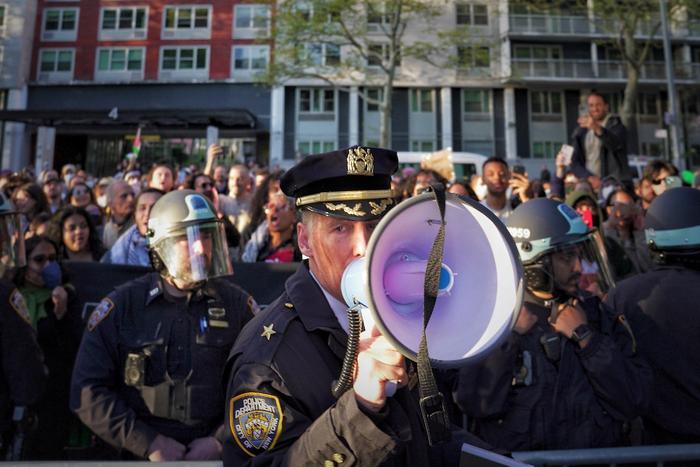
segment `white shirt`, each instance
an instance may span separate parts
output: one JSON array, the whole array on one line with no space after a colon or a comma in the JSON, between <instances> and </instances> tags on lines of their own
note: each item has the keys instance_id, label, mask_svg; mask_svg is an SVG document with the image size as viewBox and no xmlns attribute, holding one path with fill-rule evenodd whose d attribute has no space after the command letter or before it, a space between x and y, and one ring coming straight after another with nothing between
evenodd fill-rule
<instances>
[{"instance_id":1,"label":"white shirt","mask_svg":"<svg viewBox=\"0 0 700 467\"><path fill-rule=\"evenodd\" d=\"M329 305L343 330L347 333L349 329L349 323L347 313L348 308L346 304L342 303L338 300L325 289L320 283L313 273L314 272L309 271L312 277L320 287Z\"/></svg>"},{"instance_id":2,"label":"white shirt","mask_svg":"<svg viewBox=\"0 0 700 467\"><path fill-rule=\"evenodd\" d=\"M512 211L512 209L509 201L506 198L506 202L504 208L499 210L494 208L487 204L487 198L484 198L480 203L494 213L497 217L503 221L509 217Z\"/></svg>"}]
</instances>

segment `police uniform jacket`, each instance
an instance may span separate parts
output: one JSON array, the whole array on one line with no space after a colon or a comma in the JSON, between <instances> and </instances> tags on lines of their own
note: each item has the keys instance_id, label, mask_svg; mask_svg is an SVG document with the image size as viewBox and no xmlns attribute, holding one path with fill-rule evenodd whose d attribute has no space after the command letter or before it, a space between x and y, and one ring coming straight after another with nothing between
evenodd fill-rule
<instances>
[{"instance_id":1,"label":"police uniform jacket","mask_svg":"<svg viewBox=\"0 0 700 467\"><path fill-rule=\"evenodd\" d=\"M609 304L627 316L637 339L640 354L649 362L654 371L654 385L649 409L645 415L645 428L651 436L648 442L653 444L676 443L700 443L700 321L697 314L700 309L700 271L674 266L665 266L656 270L620 282L607 298Z\"/></svg>"},{"instance_id":2,"label":"police uniform jacket","mask_svg":"<svg viewBox=\"0 0 700 467\"><path fill-rule=\"evenodd\" d=\"M44 392L47 373L43 361L43 355L37 342L35 332L31 325L31 319L22 296L12 284L3 280L0 284L0 358L1 365L0 370L0 434L5 433L11 425L13 407L18 406L28 406L37 402Z\"/></svg>"},{"instance_id":3,"label":"police uniform jacket","mask_svg":"<svg viewBox=\"0 0 700 467\"><path fill-rule=\"evenodd\" d=\"M539 320L525 336L512 332L506 342L490 354L483 362L461 369L456 395L457 403L472 420L472 429L487 442L506 451L550 449L576 449L619 445L623 443L623 423L639 415L648 402L651 383L651 370L635 353L635 342L623 315L615 313L590 294L581 304L593 333L585 349L555 332L548 323L549 310L526 299L526 306ZM546 335L554 338L553 355L547 356L541 340Z\"/></svg>"},{"instance_id":4,"label":"police uniform jacket","mask_svg":"<svg viewBox=\"0 0 700 467\"><path fill-rule=\"evenodd\" d=\"M185 298L173 299L165 293L160 275L154 272L119 287L105 298L92 313L78 353L71 388L71 408L92 431L114 447L126 449L139 457L146 457L151 443L158 434L173 438L186 445L194 439L215 435L218 428L222 427L224 399L221 377L226 358L234 341L245 323L251 318L255 305L251 297L229 281L221 278L209 280L205 287Z\"/></svg>"},{"instance_id":5,"label":"police uniform jacket","mask_svg":"<svg viewBox=\"0 0 700 467\"><path fill-rule=\"evenodd\" d=\"M443 445L440 450L430 450L419 417L418 404L409 388L399 389L395 396L388 399L380 414L369 414L359 407L352 388L336 400L331 393L331 384L338 378L346 348L347 335L340 326L322 291L304 264L286 281L284 293L247 325L233 349L230 358L231 369L227 394L227 430L223 462L228 466L255 465L327 466L338 465L374 466L383 465L417 466L458 464L459 443Z\"/></svg>"}]
</instances>

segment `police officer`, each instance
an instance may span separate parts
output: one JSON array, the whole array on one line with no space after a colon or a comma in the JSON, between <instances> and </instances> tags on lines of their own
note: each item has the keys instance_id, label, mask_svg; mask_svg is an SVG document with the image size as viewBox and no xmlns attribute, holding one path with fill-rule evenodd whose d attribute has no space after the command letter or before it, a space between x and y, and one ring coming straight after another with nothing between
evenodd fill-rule
<instances>
[{"instance_id":1,"label":"police officer","mask_svg":"<svg viewBox=\"0 0 700 467\"><path fill-rule=\"evenodd\" d=\"M5 278L17 267L24 266L25 256L19 217L3 193L0 193L0 360L1 364L0 371L0 451L4 454L9 450L8 460L20 460L22 449L21 440L30 418L29 406L38 402L44 390L47 374L43 361L43 356L37 341L25 300L19 291Z\"/></svg>"},{"instance_id":2,"label":"police officer","mask_svg":"<svg viewBox=\"0 0 700 467\"><path fill-rule=\"evenodd\" d=\"M628 317L636 336L639 352L650 362L655 374L653 396L644 420L646 442L653 444L676 443L700 443L700 328L698 314L700 299L700 190L682 187L668 190L651 203L645 218L645 234L651 254L659 265L657 269L621 282L608 296L607 302Z\"/></svg>"},{"instance_id":3,"label":"police officer","mask_svg":"<svg viewBox=\"0 0 700 467\"><path fill-rule=\"evenodd\" d=\"M210 202L203 196L191 190L168 192L153 205L148 225L147 240L152 263L156 271L119 287L102 301L91 314L76 362L71 389L71 407L85 424L107 443L153 461L220 459L224 401L221 374L230 348L245 323L251 318L256 308L253 298L221 276L232 273L223 227Z\"/></svg>"},{"instance_id":4,"label":"police officer","mask_svg":"<svg viewBox=\"0 0 700 467\"><path fill-rule=\"evenodd\" d=\"M391 175L399 166L396 151L355 146L347 149L308 156L282 176L281 187L285 194L294 198L301 217L297 228L299 248L308 258L287 281L282 295L248 324L236 343L230 358L231 370L227 394L227 437L224 449L225 465L421 465L442 465L449 460L458 462L459 446L447 444L440 449L429 449L420 419L419 406L401 355L380 333L368 331L360 341L353 387L336 399L331 392L332 384L339 376L346 349L348 322L340 287L343 270L354 259L363 256L373 229L394 203L390 187ZM384 388L387 381L397 381L400 388L393 397L387 397Z\"/></svg>"},{"instance_id":5,"label":"police officer","mask_svg":"<svg viewBox=\"0 0 700 467\"><path fill-rule=\"evenodd\" d=\"M526 289L523 308L507 341L481 362L461 369L456 396L458 404L472 421L472 429L487 442L505 451L585 448L620 445L624 442L623 424L639 415L649 400L651 371L635 354L633 337L623 315L603 306L598 298L580 287L582 263L601 273L607 269L598 247L600 243L578 214L565 204L538 197L519 206L505 222L514 239L524 265ZM606 288L601 274L599 284Z\"/></svg>"}]
</instances>

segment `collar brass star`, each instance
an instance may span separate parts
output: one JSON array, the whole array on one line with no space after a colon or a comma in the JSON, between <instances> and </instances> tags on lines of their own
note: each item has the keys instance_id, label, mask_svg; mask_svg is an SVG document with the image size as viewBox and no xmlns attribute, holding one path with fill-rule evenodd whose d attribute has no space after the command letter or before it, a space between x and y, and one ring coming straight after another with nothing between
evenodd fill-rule
<instances>
[{"instance_id":1,"label":"collar brass star","mask_svg":"<svg viewBox=\"0 0 700 467\"><path fill-rule=\"evenodd\" d=\"M261 337L265 337L269 341L273 334L277 334L275 330L273 330L274 323L272 323L268 326L263 325L263 329L264 329L261 335Z\"/></svg>"}]
</instances>

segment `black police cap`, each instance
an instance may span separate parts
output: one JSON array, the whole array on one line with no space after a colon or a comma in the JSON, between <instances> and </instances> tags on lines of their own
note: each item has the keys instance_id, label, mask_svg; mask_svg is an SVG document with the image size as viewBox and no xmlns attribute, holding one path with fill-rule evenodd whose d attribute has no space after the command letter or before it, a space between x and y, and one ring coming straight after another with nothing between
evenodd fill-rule
<instances>
[{"instance_id":1,"label":"black police cap","mask_svg":"<svg viewBox=\"0 0 700 467\"><path fill-rule=\"evenodd\" d=\"M398 157L395 151L385 149L360 146L354 146L349 148L325 153L310 155L286 172L281 180L281 189L287 195L295 198L297 208L309 210L324 215L355 220L370 220L382 217L394 203L391 187L391 175L398 169Z\"/></svg>"}]
</instances>

